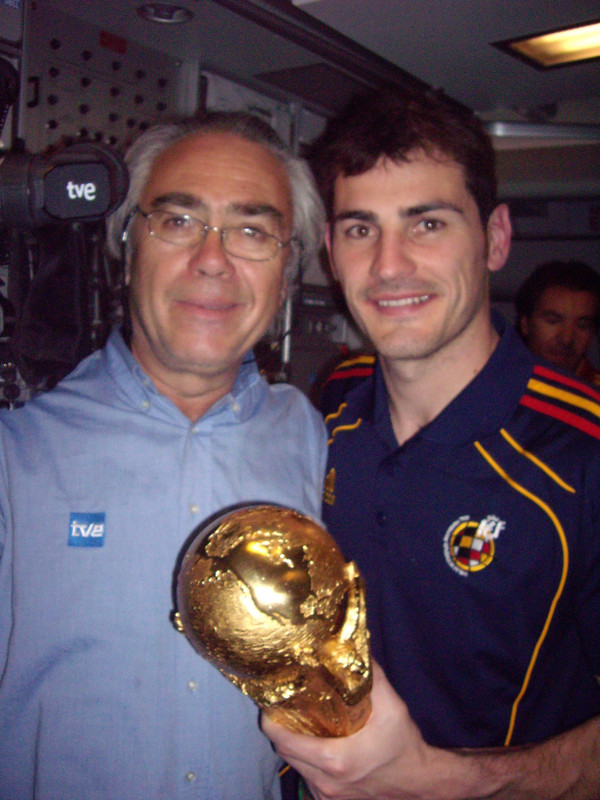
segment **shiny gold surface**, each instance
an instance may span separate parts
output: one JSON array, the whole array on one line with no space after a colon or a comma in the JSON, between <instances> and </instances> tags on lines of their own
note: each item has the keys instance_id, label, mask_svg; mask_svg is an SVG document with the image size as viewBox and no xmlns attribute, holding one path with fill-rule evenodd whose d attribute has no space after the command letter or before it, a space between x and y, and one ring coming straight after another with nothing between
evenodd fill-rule
<instances>
[{"instance_id":1,"label":"shiny gold surface","mask_svg":"<svg viewBox=\"0 0 600 800\"><path fill-rule=\"evenodd\" d=\"M323 527L308 517L290 509L271 505L257 505L239 508L198 532L184 558L177 580L178 625L199 653L217 666L224 675L275 719L293 730L324 736L348 735L362 727L370 712L371 666L363 584L354 563L346 563L336 544Z\"/></svg>"}]
</instances>

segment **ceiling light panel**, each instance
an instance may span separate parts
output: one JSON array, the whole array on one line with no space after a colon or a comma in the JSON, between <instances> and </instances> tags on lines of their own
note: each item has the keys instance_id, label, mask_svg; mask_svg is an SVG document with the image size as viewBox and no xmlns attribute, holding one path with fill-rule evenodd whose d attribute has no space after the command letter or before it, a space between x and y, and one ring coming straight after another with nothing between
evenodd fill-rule
<instances>
[{"instance_id":1,"label":"ceiling light panel","mask_svg":"<svg viewBox=\"0 0 600 800\"><path fill-rule=\"evenodd\" d=\"M504 51L522 58L537 67L546 69L563 65L600 58L600 21L595 21L587 24L567 29L557 30L541 34L495 43L495 45Z\"/></svg>"}]
</instances>

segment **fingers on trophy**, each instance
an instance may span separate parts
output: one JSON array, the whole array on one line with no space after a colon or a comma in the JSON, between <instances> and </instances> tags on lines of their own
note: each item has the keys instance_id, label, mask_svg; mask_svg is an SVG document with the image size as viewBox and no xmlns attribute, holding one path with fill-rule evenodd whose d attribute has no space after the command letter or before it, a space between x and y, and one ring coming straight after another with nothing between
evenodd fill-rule
<instances>
[{"instance_id":1,"label":"fingers on trophy","mask_svg":"<svg viewBox=\"0 0 600 800\"><path fill-rule=\"evenodd\" d=\"M369 715L372 672L363 583L355 564L346 560L328 532L313 519L294 510L274 505L259 504L238 508L198 531L186 553L177 576L177 605L176 624L200 654L215 665L233 684L257 703L272 718L294 731L321 736L347 736L361 729Z\"/></svg>"}]
</instances>

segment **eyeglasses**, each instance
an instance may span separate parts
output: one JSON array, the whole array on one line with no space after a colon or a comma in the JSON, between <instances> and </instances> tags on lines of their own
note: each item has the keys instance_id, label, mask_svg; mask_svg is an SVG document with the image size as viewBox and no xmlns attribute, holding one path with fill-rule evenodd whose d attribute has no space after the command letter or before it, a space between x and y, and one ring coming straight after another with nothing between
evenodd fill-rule
<instances>
[{"instance_id":1,"label":"eyeglasses","mask_svg":"<svg viewBox=\"0 0 600 800\"><path fill-rule=\"evenodd\" d=\"M209 225L202 220L188 214L159 210L146 213L137 205L133 212L138 212L146 221L150 234L166 242L184 247L195 246L203 242L211 231L219 233L222 246L225 252L232 256L254 261L265 261L271 259L283 248L295 241L294 237L284 241L256 226L246 225L223 228Z\"/></svg>"}]
</instances>

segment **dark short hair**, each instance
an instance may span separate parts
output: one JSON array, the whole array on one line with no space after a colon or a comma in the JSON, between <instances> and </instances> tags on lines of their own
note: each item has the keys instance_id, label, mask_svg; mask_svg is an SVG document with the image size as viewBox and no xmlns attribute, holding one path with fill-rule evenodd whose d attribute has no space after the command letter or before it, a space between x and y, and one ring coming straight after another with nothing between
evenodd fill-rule
<instances>
[{"instance_id":1,"label":"dark short hair","mask_svg":"<svg viewBox=\"0 0 600 800\"><path fill-rule=\"evenodd\" d=\"M482 124L471 111L450 101L438 92L419 89L386 89L355 98L339 116L331 122L312 148L310 158L330 219L333 211L335 179L339 176L359 175L373 168L382 156L396 162L408 161L416 151L423 150L427 156L448 158L459 164L464 170L466 185L477 205L482 222L486 224L497 203L497 186L495 156L491 141Z\"/></svg>"},{"instance_id":2,"label":"dark short hair","mask_svg":"<svg viewBox=\"0 0 600 800\"><path fill-rule=\"evenodd\" d=\"M597 328L600 323L600 275L590 266L583 262L575 260L551 260L540 265L533 271L520 287L515 298L515 305L517 317L517 327L523 317L528 318L533 314L544 291L549 288L556 286L563 287L572 291L584 291L593 294L598 302L598 307L595 317L595 324Z\"/></svg>"}]
</instances>

